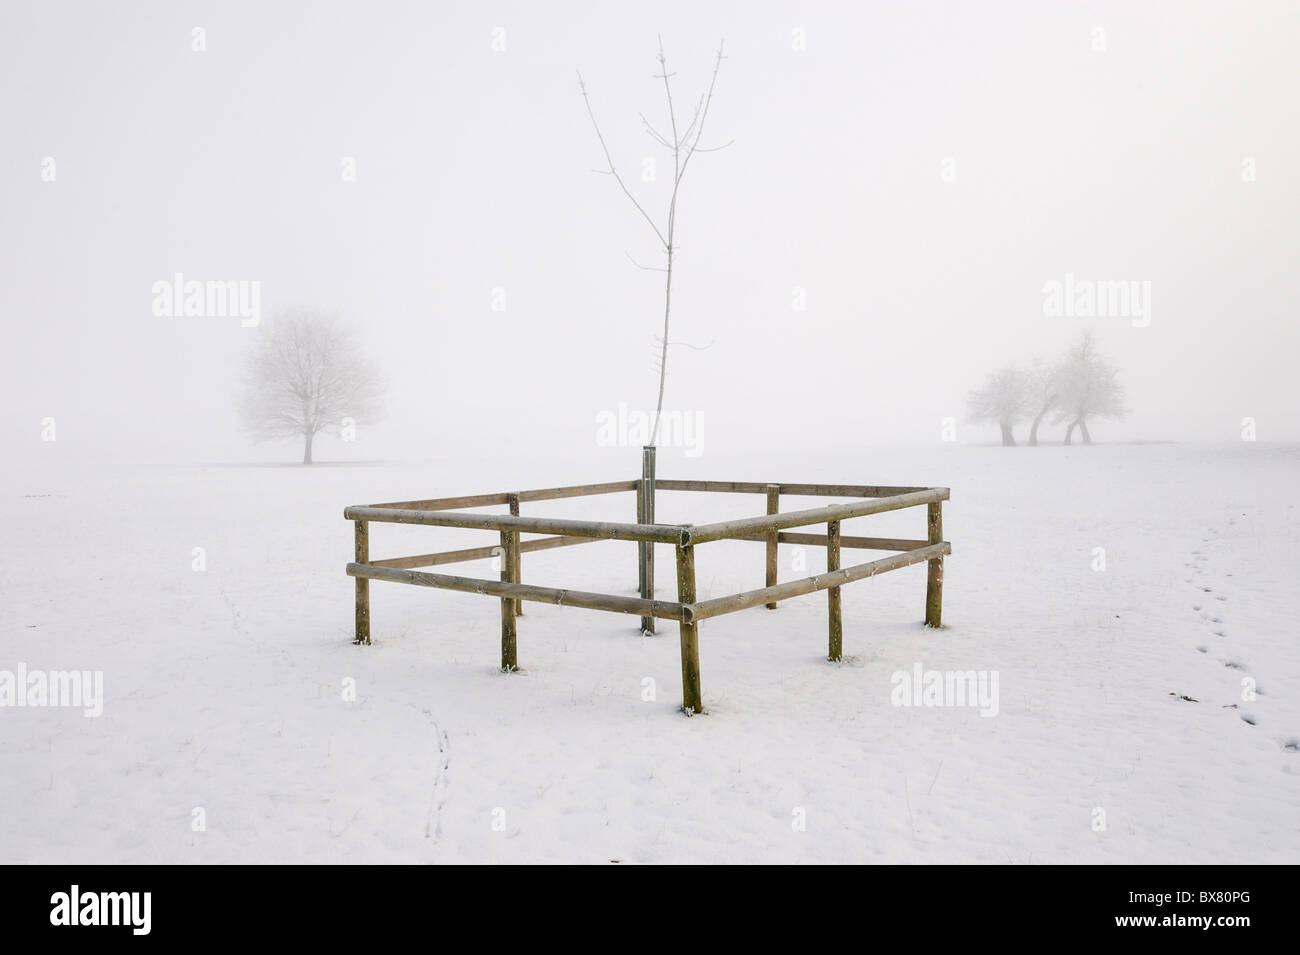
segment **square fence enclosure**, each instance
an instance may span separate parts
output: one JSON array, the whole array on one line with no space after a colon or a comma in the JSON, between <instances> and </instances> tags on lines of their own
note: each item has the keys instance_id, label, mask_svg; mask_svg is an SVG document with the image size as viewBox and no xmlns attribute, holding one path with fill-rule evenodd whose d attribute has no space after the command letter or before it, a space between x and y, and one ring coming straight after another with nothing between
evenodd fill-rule
<instances>
[{"instance_id":1,"label":"square fence enclosure","mask_svg":"<svg viewBox=\"0 0 1300 955\"><path fill-rule=\"evenodd\" d=\"M655 478L653 449L646 448L642 478L608 483L347 507L343 515L355 525L355 557L345 571L355 579L355 643L370 645L370 580L376 580L483 594L501 599L501 669L517 670L516 625L526 600L638 615L644 632L654 633L657 619L677 621L680 633L684 711L704 712L700 688L698 637L701 620L762 605L774 609L779 601L825 589L829 606L828 660L836 661L843 655L840 586L924 561L928 563L925 622L934 628L941 625L943 558L952 551L942 534L942 502L949 498L949 488L666 480ZM525 553L608 539L638 541L639 597L528 585L522 581L521 556ZM696 598L695 547L722 539L764 542L767 554L765 587L701 601ZM499 532L498 545L371 560L369 553L369 524L375 522L478 529ZM765 514L707 524L664 524L654 522L656 494L667 490L761 495L766 499ZM637 494L635 524L523 516L520 506L532 502L625 492ZM927 535L924 539L841 536L842 520L914 507L925 507ZM782 543L826 547L827 572L786 582L777 582L777 548ZM658 600L654 593L654 544L670 544L675 550L677 590L675 601ZM456 576L414 569L501 556L500 580ZM779 508L781 495L850 498L849 502L782 513ZM889 551L891 556L841 567L842 549ZM509 513L470 513L470 509L504 506ZM825 525L825 534L793 531L810 525ZM521 534L543 535L522 540Z\"/></svg>"}]
</instances>

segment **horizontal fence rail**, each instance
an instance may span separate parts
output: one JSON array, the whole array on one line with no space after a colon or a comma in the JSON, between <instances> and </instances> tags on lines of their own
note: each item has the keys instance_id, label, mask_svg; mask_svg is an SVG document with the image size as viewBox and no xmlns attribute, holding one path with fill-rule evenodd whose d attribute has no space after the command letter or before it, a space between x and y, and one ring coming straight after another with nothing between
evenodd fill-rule
<instances>
[{"instance_id":1,"label":"horizontal fence rail","mask_svg":"<svg viewBox=\"0 0 1300 955\"><path fill-rule=\"evenodd\" d=\"M500 599L502 623L501 656L503 671L517 670L517 620L526 601L622 613L641 617L641 632L653 635L656 618L679 622L684 708L689 713L703 711L699 672L698 629L702 620L763 605L774 610L780 601L820 591L828 592L830 661L842 659L841 586L922 562L928 565L924 622L933 628L941 625L943 560L952 550L942 535L942 503L951 496L945 487L662 480L654 475L654 448L645 448L641 479L488 494L424 499L344 508L344 518L354 522L355 559L345 568L356 584L356 644L370 644L369 581L376 580L491 596ZM521 582L520 555L603 540L637 541L640 576L638 597L538 586ZM695 546L723 540L761 542L766 545L766 587L704 600L696 597ZM407 556L370 559L369 526L372 522L495 531L500 535L498 544ZM699 525L656 523L655 498L657 490L764 495L766 514ZM624 523L520 515L520 504L635 491L637 521ZM840 521L914 507L926 508L925 539L841 536ZM781 543L825 548L827 572L779 584L777 550ZM654 600L654 547L658 543L675 547L678 601ZM494 558L500 558L500 580L421 572L414 568ZM781 496L847 497L856 499L842 504L780 512ZM840 549L891 551L891 556L840 568ZM469 513L467 509L507 506L509 514ZM825 534L790 530L824 523ZM521 533L546 535L521 541Z\"/></svg>"},{"instance_id":2,"label":"horizontal fence rail","mask_svg":"<svg viewBox=\"0 0 1300 955\"><path fill-rule=\"evenodd\" d=\"M840 540L840 546L846 549L856 549L898 551L913 550L929 546L928 540L922 540L864 537L858 536L843 536ZM778 543L815 546L828 546L828 535L781 531L776 534ZM754 541L766 542L770 536L768 532L754 533L727 538L731 540Z\"/></svg>"},{"instance_id":3,"label":"horizontal fence rail","mask_svg":"<svg viewBox=\"0 0 1300 955\"><path fill-rule=\"evenodd\" d=\"M946 555L952 551L949 545L944 543L874 561L864 563L814 576L738 594L716 598L688 605L685 609L693 619L700 620L750 608L773 601L786 599L819 591Z\"/></svg>"},{"instance_id":4,"label":"horizontal fence rail","mask_svg":"<svg viewBox=\"0 0 1300 955\"><path fill-rule=\"evenodd\" d=\"M420 555L371 561L370 566L405 569L471 561L498 556L502 550L499 545L487 546ZM599 538L553 536L521 541L519 547L520 552L533 552L561 547L595 542Z\"/></svg>"},{"instance_id":5,"label":"horizontal fence rail","mask_svg":"<svg viewBox=\"0 0 1300 955\"><path fill-rule=\"evenodd\" d=\"M948 488L935 488L889 497L854 503L746 518L703 525L686 527L682 540L684 545L699 544L775 529L781 529L848 519L946 500L950 494Z\"/></svg>"},{"instance_id":6,"label":"horizontal fence rail","mask_svg":"<svg viewBox=\"0 0 1300 955\"><path fill-rule=\"evenodd\" d=\"M683 528L676 525L658 525L585 521L567 519L468 514L460 511L436 511L353 506L345 509L345 519L357 521L541 533L590 538L676 543L680 540Z\"/></svg>"},{"instance_id":7,"label":"horizontal fence rail","mask_svg":"<svg viewBox=\"0 0 1300 955\"><path fill-rule=\"evenodd\" d=\"M398 509L443 510L482 507L507 504L509 500L509 494L488 494L412 501L379 503L371 506L376 507Z\"/></svg>"},{"instance_id":8,"label":"horizontal fence rail","mask_svg":"<svg viewBox=\"0 0 1300 955\"><path fill-rule=\"evenodd\" d=\"M657 490L766 494L770 488L775 487L780 495L821 497L834 496L865 498L883 497L926 490L930 488L915 486L833 485L811 484L769 484L758 482L737 482L672 480L656 479Z\"/></svg>"},{"instance_id":9,"label":"horizontal fence rail","mask_svg":"<svg viewBox=\"0 0 1300 955\"><path fill-rule=\"evenodd\" d=\"M370 506L388 508L430 510L447 510L508 504L511 497L516 495L521 502L551 500L635 490L638 482L634 480L584 485L568 486L519 492L514 495L508 493L490 494L377 504Z\"/></svg>"},{"instance_id":10,"label":"horizontal fence rail","mask_svg":"<svg viewBox=\"0 0 1300 955\"><path fill-rule=\"evenodd\" d=\"M551 604L641 615L648 614L662 619L679 620L683 619L683 606L678 603L645 600L637 598L455 576L394 569L372 565L349 563L346 569L349 576L390 581L441 589L523 599Z\"/></svg>"}]
</instances>

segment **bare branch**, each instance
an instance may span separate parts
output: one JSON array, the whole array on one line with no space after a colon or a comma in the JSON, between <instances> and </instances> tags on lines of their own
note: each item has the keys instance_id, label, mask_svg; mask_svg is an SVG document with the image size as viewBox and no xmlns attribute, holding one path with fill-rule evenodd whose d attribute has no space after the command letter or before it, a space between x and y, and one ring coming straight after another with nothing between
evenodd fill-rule
<instances>
[{"instance_id":1,"label":"bare branch","mask_svg":"<svg viewBox=\"0 0 1300 955\"><path fill-rule=\"evenodd\" d=\"M663 69L663 78L668 106L672 134L675 168L675 181L679 176L677 165L681 141L678 134L674 108L669 80L671 75L667 70L666 59L663 49L661 34L658 38L659 53L658 59Z\"/></svg>"},{"instance_id":2,"label":"bare branch","mask_svg":"<svg viewBox=\"0 0 1300 955\"><path fill-rule=\"evenodd\" d=\"M690 159L695 152L702 134L715 87L717 77L721 63L724 58L724 41L720 41L715 61L715 65L708 90L700 116L700 120L693 144L687 153L677 178L679 182L685 171Z\"/></svg>"},{"instance_id":3,"label":"bare branch","mask_svg":"<svg viewBox=\"0 0 1300 955\"><path fill-rule=\"evenodd\" d=\"M671 149L674 146L649 122L643 112L637 115L639 115L648 133L654 138L662 144Z\"/></svg>"},{"instance_id":4,"label":"bare branch","mask_svg":"<svg viewBox=\"0 0 1300 955\"><path fill-rule=\"evenodd\" d=\"M674 148L672 144L655 131L650 129L646 130L647 135L654 140L660 145L671 152Z\"/></svg>"},{"instance_id":5,"label":"bare branch","mask_svg":"<svg viewBox=\"0 0 1300 955\"><path fill-rule=\"evenodd\" d=\"M670 245L654 221L632 194L616 170L610 153L593 112L585 84L579 71L578 76L580 90L590 118L606 159L609 166L608 172L613 176L626 196L643 216L666 249Z\"/></svg>"},{"instance_id":6,"label":"bare branch","mask_svg":"<svg viewBox=\"0 0 1300 955\"><path fill-rule=\"evenodd\" d=\"M649 271L661 272L665 272L668 270L661 268L642 265L632 258L630 254L625 251L625 255L629 260L634 265L638 268Z\"/></svg>"},{"instance_id":7,"label":"bare branch","mask_svg":"<svg viewBox=\"0 0 1300 955\"><path fill-rule=\"evenodd\" d=\"M711 348L715 340L711 339L706 345L696 345L688 342L680 341L669 341L669 346L679 346L691 348L692 350L701 351ZM662 340L660 336L655 335L654 340L657 346L661 344Z\"/></svg>"},{"instance_id":8,"label":"bare branch","mask_svg":"<svg viewBox=\"0 0 1300 955\"><path fill-rule=\"evenodd\" d=\"M704 100L704 94L701 94L700 100L696 104L691 122L685 129L682 134L682 142L683 144L690 139L692 131L699 119Z\"/></svg>"}]
</instances>

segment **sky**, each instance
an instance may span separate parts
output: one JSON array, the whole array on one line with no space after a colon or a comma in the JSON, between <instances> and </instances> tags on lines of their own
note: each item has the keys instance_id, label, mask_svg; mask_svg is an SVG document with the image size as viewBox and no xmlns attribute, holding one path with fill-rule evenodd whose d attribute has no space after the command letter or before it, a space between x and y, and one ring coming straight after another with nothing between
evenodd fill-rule
<instances>
[{"instance_id":1,"label":"sky","mask_svg":"<svg viewBox=\"0 0 1300 955\"><path fill-rule=\"evenodd\" d=\"M609 176L576 83L580 69L610 150L635 195L661 222L668 202L667 158L643 131L640 113L661 128L667 112L655 53L661 36L680 113L705 89L720 40L725 50L703 144L727 148L695 156L680 190L671 354L664 407L692 417L706 452L935 443L996 441L996 428L966 422L965 394L1003 364L1055 358L1086 328L1121 369L1130 415L1092 426L1095 440L1237 442L1249 417L1260 441L1299 441L1300 81L1300 3L982 3L105 3L7 0L0 10L0 314L0 426L15 460L48 452L43 422L55 419L59 451L160 461L295 461L295 443L250 444L235 412L241 368L278 307L315 306L352 322L387 380L386 417L348 443L322 437L317 459L411 460L521 451L581 456L597 446L600 417L653 410L658 382L652 352L663 314L662 274L635 266L662 264L654 235ZM155 315L153 285L179 273L192 280L259 282L261 320ZM1145 315L1045 315L1045 286L1070 282L1131 282L1150 292ZM643 182L644 159L657 157L657 178Z\"/></svg>"}]
</instances>

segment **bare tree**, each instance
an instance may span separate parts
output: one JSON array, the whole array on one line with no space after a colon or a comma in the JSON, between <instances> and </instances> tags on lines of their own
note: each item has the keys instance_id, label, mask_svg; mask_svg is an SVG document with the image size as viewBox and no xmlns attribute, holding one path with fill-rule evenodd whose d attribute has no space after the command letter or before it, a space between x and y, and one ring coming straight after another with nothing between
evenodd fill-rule
<instances>
[{"instance_id":1,"label":"bare tree","mask_svg":"<svg viewBox=\"0 0 1300 955\"><path fill-rule=\"evenodd\" d=\"M1016 423L1026 417L1030 399L1030 376L1024 369L1018 366L1007 366L989 376L984 385L971 391L968 396L969 420L973 422L989 421L997 423L1001 429L1002 446L1016 446L1013 430Z\"/></svg>"},{"instance_id":2,"label":"bare tree","mask_svg":"<svg viewBox=\"0 0 1300 955\"><path fill-rule=\"evenodd\" d=\"M1055 420L1059 422L1069 421L1064 443L1069 446L1076 426L1080 430L1083 443L1092 444L1087 422L1091 418L1121 418L1127 413L1124 404L1125 392L1118 379L1118 368L1099 353L1095 339L1091 332L1085 331L1077 344L1067 352L1060 369L1059 405Z\"/></svg>"},{"instance_id":3,"label":"bare tree","mask_svg":"<svg viewBox=\"0 0 1300 955\"><path fill-rule=\"evenodd\" d=\"M1061 385L1061 366L1048 364L1040 360L1036 360L1028 372L1028 398L1032 403L1033 418L1027 444L1031 446L1038 446L1038 433L1041 423L1057 404Z\"/></svg>"},{"instance_id":4,"label":"bare tree","mask_svg":"<svg viewBox=\"0 0 1300 955\"><path fill-rule=\"evenodd\" d=\"M646 133L658 144L670 151L673 161L673 176L665 222L662 228L634 196L617 170L592 108L585 83L579 71L578 76L579 87L607 164L607 169L595 171L612 176L620 188L653 231L667 259L664 269L653 269L665 273L663 334L658 342L660 349L658 365L659 377L658 400L649 444L656 445L662 413L666 375L674 257L677 250L674 242L680 186L689 163L697 152L709 152L724 148L731 143L709 148L700 145L723 56L723 42L719 44L708 89L697 101L691 123L679 128L670 81L675 74L668 71L661 36L657 58L661 71L654 78L662 80L666 97L669 124L667 136L660 132L641 113L641 119Z\"/></svg>"},{"instance_id":5,"label":"bare tree","mask_svg":"<svg viewBox=\"0 0 1300 955\"><path fill-rule=\"evenodd\" d=\"M238 408L246 430L255 440L300 437L304 443L303 464L312 464L312 444L317 433L342 430L348 418L354 426L376 420L381 414L382 383L375 367L361 356L359 337L335 316L302 306L281 311L259 330L259 338L248 364Z\"/></svg>"}]
</instances>

